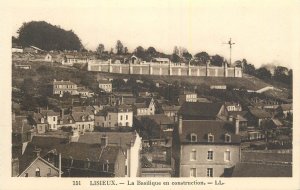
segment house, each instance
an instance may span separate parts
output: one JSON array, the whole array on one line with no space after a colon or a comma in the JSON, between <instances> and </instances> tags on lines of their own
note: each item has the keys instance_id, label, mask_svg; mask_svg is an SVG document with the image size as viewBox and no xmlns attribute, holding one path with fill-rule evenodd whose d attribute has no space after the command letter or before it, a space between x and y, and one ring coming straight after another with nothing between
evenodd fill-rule
<instances>
[{"instance_id":1,"label":"house","mask_svg":"<svg viewBox=\"0 0 300 190\"><path fill-rule=\"evenodd\" d=\"M226 120L228 114L223 103L215 103L197 102L185 102L181 107L179 111L179 115L182 115L183 119L186 120L218 120L223 119L221 120Z\"/></svg>"},{"instance_id":2,"label":"house","mask_svg":"<svg viewBox=\"0 0 300 190\"><path fill-rule=\"evenodd\" d=\"M89 98L94 96L94 92L93 92L87 88L82 86L78 86L77 89L78 96L79 94L81 98Z\"/></svg>"},{"instance_id":3,"label":"house","mask_svg":"<svg viewBox=\"0 0 300 190\"><path fill-rule=\"evenodd\" d=\"M15 68L19 69L23 69L27 70L31 69L31 65L23 64L15 64L15 66L14 64Z\"/></svg>"},{"instance_id":4,"label":"house","mask_svg":"<svg viewBox=\"0 0 300 190\"><path fill-rule=\"evenodd\" d=\"M250 108L248 113L245 116L248 120L249 125L253 125L257 127L262 127L263 120L264 121L272 118L272 115L264 110L263 109L251 108Z\"/></svg>"},{"instance_id":5,"label":"house","mask_svg":"<svg viewBox=\"0 0 300 190\"><path fill-rule=\"evenodd\" d=\"M30 164L18 177L58 177L63 173L61 172L60 172L59 168L56 167L44 159L39 156L37 156ZM38 149L37 151L39 151Z\"/></svg>"},{"instance_id":6,"label":"house","mask_svg":"<svg viewBox=\"0 0 300 190\"><path fill-rule=\"evenodd\" d=\"M28 142L28 143L25 150L23 154L20 158L19 161L19 169L21 175L19 176L26 176L26 172L24 172L29 166L33 164L36 159L40 157L41 158L45 160L38 159L36 164L33 165L35 166L39 165L42 167L39 167L40 176L47 176L48 172L50 177L51 176L55 175L56 168L57 168L58 168L58 158L57 160L44 157L49 153L47 152L51 151L54 147L67 144L67 140L66 138L47 136L33 136L31 142ZM35 176L35 174L36 168L34 167L30 167L31 176ZM51 173L49 169L49 167L51 169ZM28 171L28 175L29 177L29 173ZM55 168L53 166L57 167Z\"/></svg>"},{"instance_id":7,"label":"house","mask_svg":"<svg viewBox=\"0 0 300 190\"><path fill-rule=\"evenodd\" d=\"M137 100L137 102L133 104L133 111L134 115L154 115L155 113L155 103L153 98L144 98L140 100Z\"/></svg>"},{"instance_id":8,"label":"house","mask_svg":"<svg viewBox=\"0 0 300 190\"><path fill-rule=\"evenodd\" d=\"M86 107L82 106L84 107L73 107L71 110L71 115L75 122L75 125L76 131L83 133L86 131L94 131L94 126L95 118L93 108L90 106Z\"/></svg>"},{"instance_id":9,"label":"house","mask_svg":"<svg viewBox=\"0 0 300 190\"><path fill-rule=\"evenodd\" d=\"M66 54L68 55L64 55L62 61L62 65L74 66L72 65L75 63L79 63L81 64L88 63L89 59L87 56L75 55L70 55Z\"/></svg>"},{"instance_id":10,"label":"house","mask_svg":"<svg viewBox=\"0 0 300 190\"><path fill-rule=\"evenodd\" d=\"M162 110L163 114L167 116L175 122L176 122L178 117L178 113L181 107L182 106L170 105L162 105Z\"/></svg>"},{"instance_id":11,"label":"house","mask_svg":"<svg viewBox=\"0 0 300 190\"><path fill-rule=\"evenodd\" d=\"M17 46L13 45L12 48L12 53L23 53L23 48L21 46Z\"/></svg>"},{"instance_id":12,"label":"house","mask_svg":"<svg viewBox=\"0 0 300 190\"><path fill-rule=\"evenodd\" d=\"M235 111L242 111L242 107L239 103L231 102L225 102L224 105L225 103L225 108L226 108L228 112Z\"/></svg>"},{"instance_id":13,"label":"house","mask_svg":"<svg viewBox=\"0 0 300 190\"><path fill-rule=\"evenodd\" d=\"M112 92L112 83L110 81L106 80L100 80L98 82L99 84L99 88L105 91L106 92Z\"/></svg>"},{"instance_id":14,"label":"house","mask_svg":"<svg viewBox=\"0 0 300 190\"><path fill-rule=\"evenodd\" d=\"M139 164L140 157L141 141L141 137L135 132L88 132L78 138L78 142L82 143L93 144L101 144L101 139L104 138L107 140L107 145L110 146L120 146L122 149L124 153L126 159L125 164L125 177L138 177L139 175L140 162Z\"/></svg>"},{"instance_id":15,"label":"house","mask_svg":"<svg viewBox=\"0 0 300 190\"><path fill-rule=\"evenodd\" d=\"M38 112L33 114L31 119L36 132L39 134L44 133L49 130L57 130L58 128L57 123L58 125L58 119L59 113L57 113L52 110L44 110L38 109Z\"/></svg>"},{"instance_id":16,"label":"house","mask_svg":"<svg viewBox=\"0 0 300 190\"><path fill-rule=\"evenodd\" d=\"M210 89L224 90L228 89L227 88L227 86L225 85L210 85Z\"/></svg>"},{"instance_id":17,"label":"house","mask_svg":"<svg viewBox=\"0 0 300 190\"><path fill-rule=\"evenodd\" d=\"M240 141L238 120L232 122L209 120L183 120L180 116L178 126L178 140L177 138L174 154L178 166L178 171L177 173L179 177L223 177L226 169L235 166L240 160ZM179 157L175 156L175 155L179 155Z\"/></svg>"},{"instance_id":18,"label":"house","mask_svg":"<svg viewBox=\"0 0 300 190\"><path fill-rule=\"evenodd\" d=\"M52 55L48 53L47 54L44 59L44 61L49 62L53 62Z\"/></svg>"},{"instance_id":19,"label":"house","mask_svg":"<svg viewBox=\"0 0 300 190\"><path fill-rule=\"evenodd\" d=\"M246 117L246 113L247 115L248 111L228 111L228 121L233 121L233 118L237 118L238 117L239 119L239 123L241 131L242 130L246 129L248 125L248 119Z\"/></svg>"},{"instance_id":20,"label":"house","mask_svg":"<svg viewBox=\"0 0 300 190\"><path fill-rule=\"evenodd\" d=\"M109 95L109 104L112 105L119 105L124 104L131 105L136 102L136 98L134 96L132 92L114 92L114 93Z\"/></svg>"},{"instance_id":21,"label":"house","mask_svg":"<svg viewBox=\"0 0 300 190\"><path fill-rule=\"evenodd\" d=\"M283 115L285 119L290 113L292 116L293 112L293 105L291 104L281 104L277 109L277 111L278 113Z\"/></svg>"},{"instance_id":22,"label":"house","mask_svg":"<svg viewBox=\"0 0 300 190\"><path fill-rule=\"evenodd\" d=\"M126 105L122 104L123 105L113 106L107 107L102 110L95 115L95 124L96 126L107 127L132 127L133 123L133 112L131 106Z\"/></svg>"},{"instance_id":23,"label":"house","mask_svg":"<svg viewBox=\"0 0 300 190\"><path fill-rule=\"evenodd\" d=\"M68 143L63 146L58 146L53 149L53 153L49 152L46 157L50 158L54 156L56 159L57 154L61 154L61 166L64 173L62 177L125 177L125 156L120 146L111 146L106 144L105 139L102 140L103 144L90 144L75 142Z\"/></svg>"},{"instance_id":24,"label":"house","mask_svg":"<svg viewBox=\"0 0 300 190\"><path fill-rule=\"evenodd\" d=\"M65 114L65 110L63 109L61 109L60 114L58 117L58 124L57 122L58 129L65 128L71 127L70 128L74 130L78 129L76 127L76 123L74 119L71 114Z\"/></svg>"},{"instance_id":25,"label":"house","mask_svg":"<svg viewBox=\"0 0 300 190\"><path fill-rule=\"evenodd\" d=\"M156 58L152 59L152 62L160 64L169 64L170 62L171 61L167 58Z\"/></svg>"},{"instance_id":26,"label":"house","mask_svg":"<svg viewBox=\"0 0 300 190\"><path fill-rule=\"evenodd\" d=\"M40 53L45 51L37 47L33 46L28 46L30 47L25 47L23 51L25 53Z\"/></svg>"},{"instance_id":27,"label":"house","mask_svg":"<svg viewBox=\"0 0 300 190\"><path fill-rule=\"evenodd\" d=\"M179 105L181 105L185 102L197 102L197 93L194 92L184 91L182 92L181 92L178 99Z\"/></svg>"},{"instance_id":28,"label":"house","mask_svg":"<svg viewBox=\"0 0 300 190\"><path fill-rule=\"evenodd\" d=\"M56 81L58 80L54 79L53 84L53 94L57 94L61 97L62 97L64 93L70 93L72 95L77 95L78 93L77 88L78 88L76 84L70 81L66 81L60 80L62 81Z\"/></svg>"}]
</instances>

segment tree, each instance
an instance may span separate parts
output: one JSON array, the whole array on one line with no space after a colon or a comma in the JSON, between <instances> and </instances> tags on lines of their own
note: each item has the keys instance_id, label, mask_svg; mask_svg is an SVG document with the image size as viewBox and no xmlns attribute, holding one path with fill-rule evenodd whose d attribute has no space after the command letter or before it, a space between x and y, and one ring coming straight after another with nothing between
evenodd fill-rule
<instances>
[{"instance_id":1,"label":"tree","mask_svg":"<svg viewBox=\"0 0 300 190\"><path fill-rule=\"evenodd\" d=\"M23 81L22 85L21 86L21 91L22 89L24 93L27 94L34 94L34 84L36 83L34 83L32 78L25 78Z\"/></svg>"},{"instance_id":2,"label":"tree","mask_svg":"<svg viewBox=\"0 0 300 190\"><path fill-rule=\"evenodd\" d=\"M57 26L54 26L46 22L42 21L33 21L31 22L25 23L19 28L18 33L19 34L18 38L18 42L24 47L31 46L31 45L35 46L44 50L75 50L79 51L83 49L83 46L78 36L71 30L67 31Z\"/></svg>"},{"instance_id":3,"label":"tree","mask_svg":"<svg viewBox=\"0 0 300 190\"><path fill-rule=\"evenodd\" d=\"M187 51L185 53L184 51L182 55L183 57L184 58L187 60L191 60L192 59L192 55Z\"/></svg>"},{"instance_id":4,"label":"tree","mask_svg":"<svg viewBox=\"0 0 300 190\"><path fill-rule=\"evenodd\" d=\"M243 62L243 69L244 73L251 75L255 76L253 75L255 75L255 70L256 72L255 66L251 64L248 64L246 60L245 62L243 58L242 64Z\"/></svg>"},{"instance_id":5,"label":"tree","mask_svg":"<svg viewBox=\"0 0 300 190\"><path fill-rule=\"evenodd\" d=\"M243 64L242 61L238 60L234 62L234 65L237 67L241 67L241 69Z\"/></svg>"},{"instance_id":6,"label":"tree","mask_svg":"<svg viewBox=\"0 0 300 190\"><path fill-rule=\"evenodd\" d=\"M256 71L256 76L261 79L271 79L272 74L271 73L269 70L264 67L262 67L257 70Z\"/></svg>"},{"instance_id":7,"label":"tree","mask_svg":"<svg viewBox=\"0 0 300 190\"><path fill-rule=\"evenodd\" d=\"M128 52L128 48L126 46L124 49L124 54L127 54Z\"/></svg>"},{"instance_id":8,"label":"tree","mask_svg":"<svg viewBox=\"0 0 300 190\"><path fill-rule=\"evenodd\" d=\"M179 55L178 55L174 53L173 52L171 59L171 61L175 63L179 63L180 61L180 59Z\"/></svg>"},{"instance_id":9,"label":"tree","mask_svg":"<svg viewBox=\"0 0 300 190\"><path fill-rule=\"evenodd\" d=\"M175 46L173 51L173 55L174 54L179 56L179 50L177 46Z\"/></svg>"},{"instance_id":10,"label":"tree","mask_svg":"<svg viewBox=\"0 0 300 190\"><path fill-rule=\"evenodd\" d=\"M153 55L157 54L157 52L155 48L154 47L150 47L147 49L147 53L152 56L155 56Z\"/></svg>"},{"instance_id":11,"label":"tree","mask_svg":"<svg viewBox=\"0 0 300 190\"><path fill-rule=\"evenodd\" d=\"M97 54L100 55L104 52L105 48L103 44L99 44L96 50Z\"/></svg>"},{"instance_id":12,"label":"tree","mask_svg":"<svg viewBox=\"0 0 300 190\"><path fill-rule=\"evenodd\" d=\"M143 47L142 46L138 46L135 50L135 52L136 56L140 58L145 59L145 51Z\"/></svg>"},{"instance_id":13,"label":"tree","mask_svg":"<svg viewBox=\"0 0 300 190\"><path fill-rule=\"evenodd\" d=\"M198 61L203 64L206 64L208 60L209 62L210 58L210 57L208 53L206 52L200 52L194 55L194 56L196 60L197 61Z\"/></svg>"},{"instance_id":14,"label":"tree","mask_svg":"<svg viewBox=\"0 0 300 190\"><path fill-rule=\"evenodd\" d=\"M211 61L211 65L218 66L223 66L224 58L221 56L217 54L213 56L212 55Z\"/></svg>"},{"instance_id":15,"label":"tree","mask_svg":"<svg viewBox=\"0 0 300 190\"><path fill-rule=\"evenodd\" d=\"M123 53L124 46L123 45L121 41L119 39L116 44L116 51L118 55L119 53L119 55Z\"/></svg>"}]
</instances>

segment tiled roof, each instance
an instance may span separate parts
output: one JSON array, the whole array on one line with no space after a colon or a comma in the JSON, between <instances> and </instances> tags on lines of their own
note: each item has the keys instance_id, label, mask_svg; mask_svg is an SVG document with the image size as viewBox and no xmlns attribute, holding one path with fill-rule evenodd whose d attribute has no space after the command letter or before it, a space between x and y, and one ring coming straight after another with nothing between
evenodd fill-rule
<instances>
[{"instance_id":1,"label":"tiled roof","mask_svg":"<svg viewBox=\"0 0 300 190\"><path fill-rule=\"evenodd\" d=\"M94 113L95 108L94 108L91 106L75 106L77 107L72 107L72 113L77 112L85 112L86 114L93 115Z\"/></svg>"},{"instance_id":2,"label":"tiled roof","mask_svg":"<svg viewBox=\"0 0 300 190\"><path fill-rule=\"evenodd\" d=\"M272 117L270 113L266 112L265 110L259 109L249 109L249 111L251 114L252 115L257 118L261 118L262 119L266 118L270 118Z\"/></svg>"},{"instance_id":3,"label":"tiled roof","mask_svg":"<svg viewBox=\"0 0 300 190\"><path fill-rule=\"evenodd\" d=\"M74 112L71 114L73 118L75 121L76 122L93 121L93 120L90 115L89 113L85 112Z\"/></svg>"},{"instance_id":4,"label":"tiled roof","mask_svg":"<svg viewBox=\"0 0 300 190\"><path fill-rule=\"evenodd\" d=\"M66 124L75 123L75 121L71 115L69 114L64 115L63 117L59 116L58 119L58 124L62 125L61 124ZM62 123L61 122L62 120Z\"/></svg>"},{"instance_id":5,"label":"tiled roof","mask_svg":"<svg viewBox=\"0 0 300 190\"><path fill-rule=\"evenodd\" d=\"M223 105L222 103L215 103L197 102L185 102L182 106L179 112L183 115L183 120L185 116L189 116L204 117L216 117L220 111Z\"/></svg>"},{"instance_id":6,"label":"tiled roof","mask_svg":"<svg viewBox=\"0 0 300 190\"><path fill-rule=\"evenodd\" d=\"M285 111L293 110L293 105L291 104L281 104L280 106L284 112Z\"/></svg>"},{"instance_id":7,"label":"tiled roof","mask_svg":"<svg viewBox=\"0 0 300 190\"><path fill-rule=\"evenodd\" d=\"M121 148L117 146L109 146L103 147L99 144L90 144L74 142L71 142L71 143L61 146L57 148L57 152L61 153L63 159L64 158L68 158L72 157L75 160L87 160L98 162L104 162L108 161L109 163L113 163L115 162Z\"/></svg>"},{"instance_id":8,"label":"tiled roof","mask_svg":"<svg viewBox=\"0 0 300 190\"><path fill-rule=\"evenodd\" d=\"M60 114L56 112L55 112L52 110L40 110L40 113L44 116L57 116Z\"/></svg>"},{"instance_id":9,"label":"tiled roof","mask_svg":"<svg viewBox=\"0 0 300 190\"><path fill-rule=\"evenodd\" d=\"M158 124L165 125L170 125L174 124L174 121L172 120L167 116L163 114L157 114L153 115L141 116L136 116L137 119L140 120L143 118L148 118L152 120Z\"/></svg>"},{"instance_id":10,"label":"tiled roof","mask_svg":"<svg viewBox=\"0 0 300 190\"><path fill-rule=\"evenodd\" d=\"M79 137L78 142L82 143L93 144L100 144L101 142L101 138L102 136L106 136L108 140L108 145L113 145L120 146L124 149L126 149L130 146L131 142L134 143L136 139L136 133L134 132L87 132L85 133Z\"/></svg>"},{"instance_id":11,"label":"tiled roof","mask_svg":"<svg viewBox=\"0 0 300 190\"><path fill-rule=\"evenodd\" d=\"M292 177L292 165L274 164L268 164L248 163L238 163L234 168L231 177Z\"/></svg>"},{"instance_id":12,"label":"tiled roof","mask_svg":"<svg viewBox=\"0 0 300 190\"><path fill-rule=\"evenodd\" d=\"M214 142L212 143L225 143L225 134L229 134L231 137L231 143L240 143L240 136L235 134L234 132L235 128L232 123L223 121L207 120L183 120L182 123L182 132L180 135L180 141L183 142L190 142L190 135L193 133L197 135L197 143L208 143L208 134L211 133L214 137Z\"/></svg>"},{"instance_id":13,"label":"tiled roof","mask_svg":"<svg viewBox=\"0 0 300 190\"><path fill-rule=\"evenodd\" d=\"M107 80L98 80L98 83L101 84L111 84L111 82Z\"/></svg>"},{"instance_id":14,"label":"tiled roof","mask_svg":"<svg viewBox=\"0 0 300 190\"><path fill-rule=\"evenodd\" d=\"M145 102L143 103L134 103L134 105L137 109L142 108L148 108L147 104Z\"/></svg>"},{"instance_id":15,"label":"tiled roof","mask_svg":"<svg viewBox=\"0 0 300 190\"><path fill-rule=\"evenodd\" d=\"M179 111L181 107L182 106L170 105L172 106L167 105L163 105L162 108L163 111Z\"/></svg>"}]
</instances>

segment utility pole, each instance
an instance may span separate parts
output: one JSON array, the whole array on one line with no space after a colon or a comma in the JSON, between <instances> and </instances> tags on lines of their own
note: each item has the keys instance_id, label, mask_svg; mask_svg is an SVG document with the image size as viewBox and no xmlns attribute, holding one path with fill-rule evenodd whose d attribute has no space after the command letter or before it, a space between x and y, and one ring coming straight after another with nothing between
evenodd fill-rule
<instances>
[{"instance_id":1,"label":"utility pole","mask_svg":"<svg viewBox=\"0 0 300 190\"><path fill-rule=\"evenodd\" d=\"M231 37L230 40L226 43L222 43L224 44L228 44L230 48L230 60L229 64L231 65L231 61L232 51L232 45L236 44L232 42Z\"/></svg>"}]
</instances>

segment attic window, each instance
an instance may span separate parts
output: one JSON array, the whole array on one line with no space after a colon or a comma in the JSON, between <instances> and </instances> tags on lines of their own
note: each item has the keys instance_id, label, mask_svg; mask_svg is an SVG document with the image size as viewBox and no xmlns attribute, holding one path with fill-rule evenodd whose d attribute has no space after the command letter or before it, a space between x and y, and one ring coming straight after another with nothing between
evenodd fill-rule
<instances>
[{"instance_id":1,"label":"attic window","mask_svg":"<svg viewBox=\"0 0 300 190\"><path fill-rule=\"evenodd\" d=\"M192 142L197 142L197 135L194 133L193 132L190 136L191 143Z\"/></svg>"},{"instance_id":2,"label":"attic window","mask_svg":"<svg viewBox=\"0 0 300 190\"><path fill-rule=\"evenodd\" d=\"M208 135L208 142L214 142L214 137L210 132Z\"/></svg>"},{"instance_id":3,"label":"attic window","mask_svg":"<svg viewBox=\"0 0 300 190\"><path fill-rule=\"evenodd\" d=\"M225 142L231 142L231 135L227 133L226 135L225 133Z\"/></svg>"}]
</instances>

